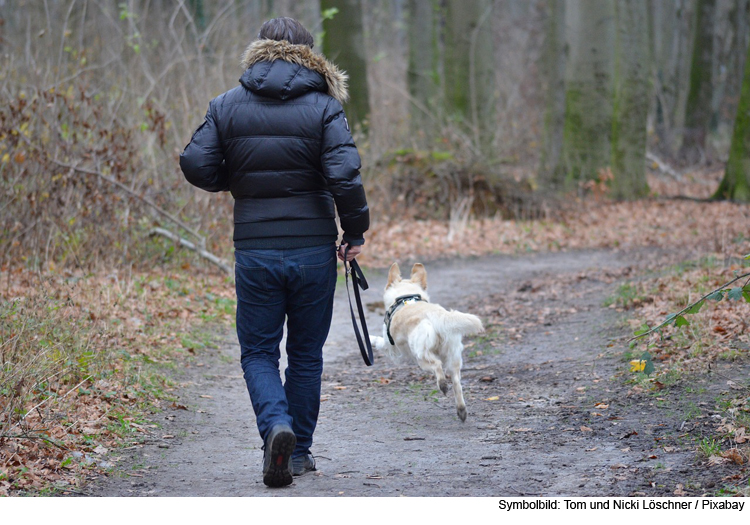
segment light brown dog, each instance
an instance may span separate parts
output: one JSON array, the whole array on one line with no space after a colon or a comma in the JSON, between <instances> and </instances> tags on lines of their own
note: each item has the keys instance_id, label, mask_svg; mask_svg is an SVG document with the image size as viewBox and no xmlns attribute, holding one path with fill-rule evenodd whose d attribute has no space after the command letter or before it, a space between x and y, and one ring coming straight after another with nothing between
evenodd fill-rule
<instances>
[{"instance_id":1,"label":"light brown dog","mask_svg":"<svg viewBox=\"0 0 750 525\"><path fill-rule=\"evenodd\" d=\"M371 336L371 342L374 348L382 350L394 360L412 359L424 370L434 373L440 390L447 395L449 377L452 382L458 416L462 421L466 421L467 413L461 385L462 349L462 337L483 331L482 321L476 316L455 311L448 311L439 305L430 303L427 291L427 275L424 266L418 263L413 266L410 279L402 279L398 265L394 263L390 269L384 295L384 304L387 311L383 331L383 337Z\"/></svg>"}]
</instances>

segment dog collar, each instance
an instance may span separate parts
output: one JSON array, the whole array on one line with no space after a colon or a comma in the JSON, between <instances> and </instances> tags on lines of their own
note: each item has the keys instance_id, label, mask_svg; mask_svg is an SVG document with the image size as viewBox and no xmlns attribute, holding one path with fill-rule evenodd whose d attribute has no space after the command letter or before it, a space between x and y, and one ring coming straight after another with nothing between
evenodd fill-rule
<instances>
[{"instance_id":1,"label":"dog collar","mask_svg":"<svg viewBox=\"0 0 750 525\"><path fill-rule=\"evenodd\" d=\"M390 344L395 346L395 343L390 333L390 326L393 315L402 307L407 304L415 303L424 300L420 294L413 294L411 295L399 296L388 310L385 315L386 334L387 334Z\"/></svg>"}]
</instances>

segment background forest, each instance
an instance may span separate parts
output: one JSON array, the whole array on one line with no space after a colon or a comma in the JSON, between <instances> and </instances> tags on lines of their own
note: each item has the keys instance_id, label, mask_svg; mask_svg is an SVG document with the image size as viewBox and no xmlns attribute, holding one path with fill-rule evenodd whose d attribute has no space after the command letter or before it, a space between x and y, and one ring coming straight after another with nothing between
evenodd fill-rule
<instances>
[{"instance_id":1,"label":"background forest","mask_svg":"<svg viewBox=\"0 0 750 525\"><path fill-rule=\"evenodd\" d=\"M282 13L300 19L317 36L318 48L350 74L351 101L346 110L355 127L376 222L405 213L418 218L446 219L469 215L526 218L547 214L555 197L566 193L581 196L599 182L613 198L632 199L649 195L646 164L672 175L678 193L687 168L728 166L721 187L710 188L715 197L748 200L746 123L739 115L743 71L750 33L747 0L405 1L158 1L0 1L2 71L0 75L2 206L0 246L4 265L25 261L33 268L47 268L51 264L81 266L99 261L126 264L143 262L151 245L143 239L158 224L225 257L229 254L231 199L200 194L183 182L176 158L204 114L209 99L238 84L238 58L265 19Z\"/></svg>"},{"instance_id":2,"label":"background forest","mask_svg":"<svg viewBox=\"0 0 750 525\"><path fill-rule=\"evenodd\" d=\"M742 269L750 237L750 0L0 0L0 494L74 481L96 465L73 462L68 451L114 446L143 426L142 414L169 397L176 386L160 366L212 345L209 326L231 324L234 311L231 271L232 197L197 191L181 175L178 156L203 118L210 99L238 85L240 56L268 17L289 16L298 19L315 35L315 49L348 72L351 100L345 108L364 164L362 170L373 219L362 263L381 268L394 260L584 248L691 247L717 264L697 264L694 273L626 289L613 303L620 309L642 308L633 327L658 324L666 311L680 310L691 296L686 287L714 288ZM731 341L747 353L746 304L726 307L722 332L708 327L689 336L716 358ZM682 361L686 355L665 350L665 360Z\"/></svg>"}]
</instances>

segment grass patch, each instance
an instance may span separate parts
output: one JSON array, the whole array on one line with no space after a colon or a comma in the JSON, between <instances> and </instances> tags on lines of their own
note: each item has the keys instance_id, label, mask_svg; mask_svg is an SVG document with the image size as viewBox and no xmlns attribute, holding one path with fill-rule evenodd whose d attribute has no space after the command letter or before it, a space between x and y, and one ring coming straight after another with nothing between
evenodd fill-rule
<instances>
[{"instance_id":1,"label":"grass patch","mask_svg":"<svg viewBox=\"0 0 750 525\"><path fill-rule=\"evenodd\" d=\"M77 486L103 463L78 460L142 440L154 427L147 420L174 399L175 383L171 377L177 363L188 356L218 346L214 334L230 324L234 313L233 287L222 277L191 278L154 272L130 277L124 282L110 276L84 275L45 278L21 272L0 293L0 466L0 495L35 494Z\"/></svg>"}]
</instances>

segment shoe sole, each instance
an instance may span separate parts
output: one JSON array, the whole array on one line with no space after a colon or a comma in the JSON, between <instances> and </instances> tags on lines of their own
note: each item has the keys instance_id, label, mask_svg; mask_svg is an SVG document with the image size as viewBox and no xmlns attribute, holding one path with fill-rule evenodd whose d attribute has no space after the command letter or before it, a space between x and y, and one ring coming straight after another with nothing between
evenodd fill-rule
<instances>
[{"instance_id":1,"label":"shoe sole","mask_svg":"<svg viewBox=\"0 0 750 525\"><path fill-rule=\"evenodd\" d=\"M296 446L296 436L289 430L283 430L271 437L269 445L269 452L271 460L268 469L264 474L263 483L270 487L282 487L293 483L293 476L289 465L291 456Z\"/></svg>"}]
</instances>

